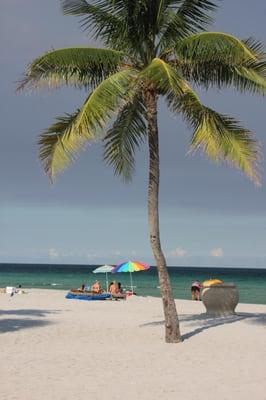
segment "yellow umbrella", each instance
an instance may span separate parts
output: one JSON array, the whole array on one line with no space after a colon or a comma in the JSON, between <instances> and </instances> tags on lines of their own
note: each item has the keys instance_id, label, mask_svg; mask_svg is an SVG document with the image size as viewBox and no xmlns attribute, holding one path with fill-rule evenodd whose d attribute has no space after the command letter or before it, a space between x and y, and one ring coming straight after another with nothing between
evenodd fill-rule
<instances>
[{"instance_id":1,"label":"yellow umbrella","mask_svg":"<svg viewBox=\"0 0 266 400\"><path fill-rule=\"evenodd\" d=\"M211 280L207 280L202 283L203 288L204 287L208 287L214 285L223 283L223 281L218 279L209 279Z\"/></svg>"}]
</instances>

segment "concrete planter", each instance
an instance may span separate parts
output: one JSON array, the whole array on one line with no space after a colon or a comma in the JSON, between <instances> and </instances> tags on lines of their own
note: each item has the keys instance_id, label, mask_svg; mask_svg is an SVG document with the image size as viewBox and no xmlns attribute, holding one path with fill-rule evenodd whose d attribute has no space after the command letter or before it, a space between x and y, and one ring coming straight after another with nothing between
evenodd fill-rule
<instances>
[{"instance_id":1,"label":"concrete planter","mask_svg":"<svg viewBox=\"0 0 266 400\"><path fill-rule=\"evenodd\" d=\"M235 309L239 301L239 293L237 287L233 284L226 284L222 284L212 285L203 289L202 294L202 299L203 303L206 308L206 314L212 316L226 316L235 314Z\"/></svg>"}]
</instances>

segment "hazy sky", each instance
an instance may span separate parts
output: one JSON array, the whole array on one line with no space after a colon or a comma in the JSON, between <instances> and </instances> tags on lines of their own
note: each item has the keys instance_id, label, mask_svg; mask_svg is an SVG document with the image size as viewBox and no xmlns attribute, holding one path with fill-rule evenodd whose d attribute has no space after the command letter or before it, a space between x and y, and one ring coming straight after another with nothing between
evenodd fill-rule
<instances>
[{"instance_id":1,"label":"hazy sky","mask_svg":"<svg viewBox=\"0 0 266 400\"><path fill-rule=\"evenodd\" d=\"M132 184L126 185L102 162L102 144L90 146L70 168L51 186L38 160L37 138L39 133L50 125L56 116L73 111L82 103L86 93L69 89L33 94L15 94L15 82L20 79L27 64L45 51L55 48L92 44L79 27L78 18L62 16L58 0L0 0L1 114L0 179L0 262L43 262L97 264L119 262L128 259L137 259L154 264L149 244L147 221L147 147L137 154L137 165L135 178ZM187 155L188 144L191 133L178 117L172 117L161 103L160 112L161 179L160 204L161 239L169 265L266 267L266 213L265 164L262 171L262 188L257 188L239 172L227 166L216 166L201 155ZM231 33L240 38L255 37L266 45L266 31L265 26L266 0L222 0L214 25L211 30ZM266 136L266 112L264 99L248 94L243 95L227 90L201 93L201 98L211 107L240 119L247 127L255 132L262 145L265 156Z\"/></svg>"}]
</instances>

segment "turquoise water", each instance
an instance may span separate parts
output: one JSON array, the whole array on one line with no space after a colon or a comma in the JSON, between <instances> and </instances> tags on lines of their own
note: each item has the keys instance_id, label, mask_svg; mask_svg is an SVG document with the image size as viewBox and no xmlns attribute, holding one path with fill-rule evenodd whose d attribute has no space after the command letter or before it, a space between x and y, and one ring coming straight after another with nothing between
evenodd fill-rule
<instances>
[{"instance_id":1,"label":"turquoise water","mask_svg":"<svg viewBox=\"0 0 266 400\"><path fill-rule=\"evenodd\" d=\"M60 289L67 290L73 287L78 287L83 283L91 283L98 278L105 287L105 274L94 274L92 271L99 265L92 265L88 266L82 265L22 264L0 264L0 287L21 285L25 288L41 288ZM266 304L266 269L207 268L195 267L168 267L169 272L174 295L175 298L184 299L190 299L190 288L191 282L197 279L201 281L212 278L218 278L228 283L233 281L237 286L240 293L240 302L245 303ZM138 295L160 296L159 286L156 268L152 267L147 271L132 274L134 289ZM130 286L130 277L128 273L108 274L109 281L112 280L120 281L124 287Z\"/></svg>"}]
</instances>

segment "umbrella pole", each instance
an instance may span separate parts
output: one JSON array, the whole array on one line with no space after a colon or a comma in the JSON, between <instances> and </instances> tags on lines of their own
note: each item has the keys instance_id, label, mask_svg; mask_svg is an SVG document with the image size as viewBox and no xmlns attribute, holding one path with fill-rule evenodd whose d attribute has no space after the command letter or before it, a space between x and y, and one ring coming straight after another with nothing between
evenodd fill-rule
<instances>
[{"instance_id":1,"label":"umbrella pole","mask_svg":"<svg viewBox=\"0 0 266 400\"><path fill-rule=\"evenodd\" d=\"M108 275L106 272L106 290L108 293Z\"/></svg>"},{"instance_id":2,"label":"umbrella pole","mask_svg":"<svg viewBox=\"0 0 266 400\"><path fill-rule=\"evenodd\" d=\"M130 275L131 289L133 295L133 283L132 278L132 274L130 271Z\"/></svg>"}]
</instances>

